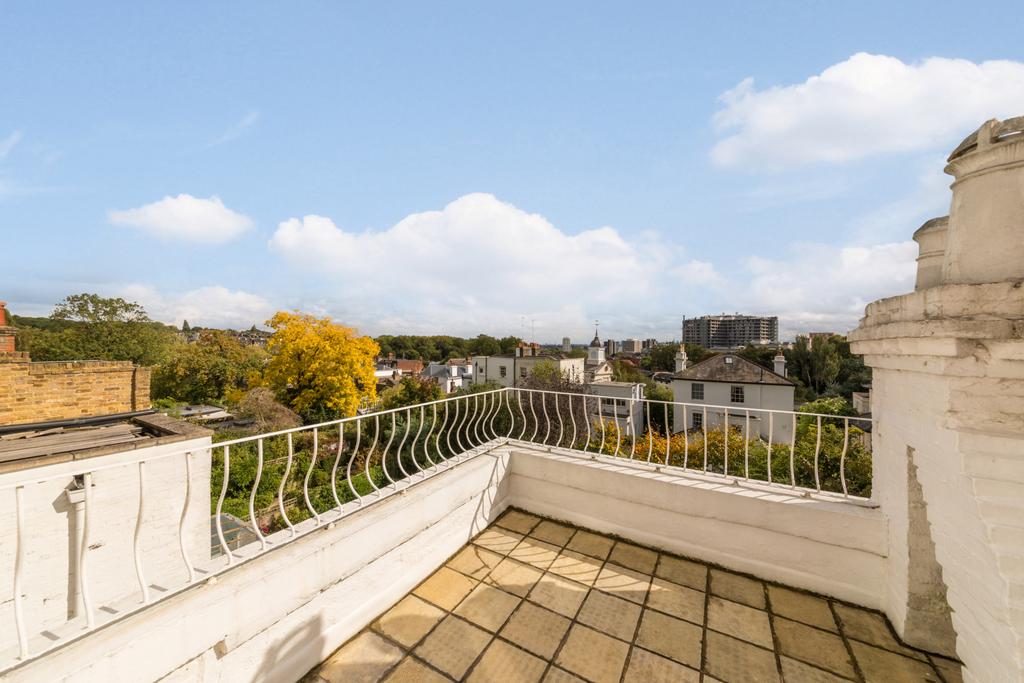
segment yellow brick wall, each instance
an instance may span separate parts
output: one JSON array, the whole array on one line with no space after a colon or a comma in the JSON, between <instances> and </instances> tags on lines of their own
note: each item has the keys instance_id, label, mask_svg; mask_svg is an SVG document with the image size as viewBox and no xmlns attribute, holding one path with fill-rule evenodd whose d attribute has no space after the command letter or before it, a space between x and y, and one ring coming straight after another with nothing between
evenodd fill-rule
<instances>
[{"instance_id":1,"label":"yellow brick wall","mask_svg":"<svg viewBox=\"0 0 1024 683\"><path fill-rule=\"evenodd\" d=\"M18 359L0 360L0 425L24 423L94 416L148 409L150 405L150 368L135 367L130 361L96 361L30 362Z\"/></svg>"}]
</instances>

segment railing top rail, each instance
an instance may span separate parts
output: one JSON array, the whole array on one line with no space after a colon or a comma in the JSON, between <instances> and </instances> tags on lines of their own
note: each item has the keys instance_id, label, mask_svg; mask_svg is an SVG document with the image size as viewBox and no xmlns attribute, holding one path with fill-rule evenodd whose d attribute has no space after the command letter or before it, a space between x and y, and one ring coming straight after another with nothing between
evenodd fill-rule
<instances>
[{"instance_id":1,"label":"railing top rail","mask_svg":"<svg viewBox=\"0 0 1024 683\"><path fill-rule=\"evenodd\" d=\"M652 403L709 408L727 409L731 411L747 411L763 413L771 413L800 416L855 420L863 422L875 422L874 417L852 416L806 412L795 410L789 410L761 408L755 408L738 404L727 405L703 403L668 401L648 398L634 399L627 397L597 395L592 393L556 391L521 387L505 388L509 390L572 396L582 396L590 398L604 398L616 400L637 401L644 401Z\"/></svg>"}]
</instances>

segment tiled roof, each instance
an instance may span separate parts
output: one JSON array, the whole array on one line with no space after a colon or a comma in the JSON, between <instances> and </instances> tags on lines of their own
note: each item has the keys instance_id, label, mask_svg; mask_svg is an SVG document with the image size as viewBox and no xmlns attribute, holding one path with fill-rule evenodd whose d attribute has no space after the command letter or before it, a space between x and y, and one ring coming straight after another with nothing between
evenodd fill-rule
<instances>
[{"instance_id":1,"label":"tiled roof","mask_svg":"<svg viewBox=\"0 0 1024 683\"><path fill-rule=\"evenodd\" d=\"M754 384L762 384L792 386L793 382L777 374L743 358L734 354L721 354L707 359L696 364L679 373L674 374L672 378L701 381L711 381Z\"/></svg>"}]
</instances>

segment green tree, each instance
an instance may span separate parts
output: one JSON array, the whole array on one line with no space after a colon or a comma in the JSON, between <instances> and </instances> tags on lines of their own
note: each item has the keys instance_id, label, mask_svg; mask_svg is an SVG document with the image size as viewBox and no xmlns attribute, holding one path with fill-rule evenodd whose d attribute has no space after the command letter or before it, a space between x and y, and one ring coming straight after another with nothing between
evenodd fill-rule
<instances>
[{"instance_id":1,"label":"green tree","mask_svg":"<svg viewBox=\"0 0 1024 683\"><path fill-rule=\"evenodd\" d=\"M31 353L33 359L39 361L74 360L128 360L139 365L156 365L164 359L174 341L175 329L160 323L152 322L139 304L118 298L104 298L94 294L71 295L56 306L50 317L51 325L31 330L24 336L25 349Z\"/></svg>"},{"instance_id":2,"label":"green tree","mask_svg":"<svg viewBox=\"0 0 1024 683\"><path fill-rule=\"evenodd\" d=\"M227 399L237 400L242 391L257 383L269 356L265 350L257 346L244 346L224 331L203 331L195 344L179 342L172 347L167 359L155 368L152 379L152 393L155 398L170 398L191 403L218 402Z\"/></svg>"},{"instance_id":3,"label":"green tree","mask_svg":"<svg viewBox=\"0 0 1024 683\"><path fill-rule=\"evenodd\" d=\"M387 410L425 403L438 400L444 397L444 393L440 386L434 381L414 376L404 376L398 385L385 391L381 397L381 408Z\"/></svg>"},{"instance_id":4,"label":"green tree","mask_svg":"<svg viewBox=\"0 0 1024 683\"><path fill-rule=\"evenodd\" d=\"M778 352L775 348L763 346L756 346L752 344L748 344L737 352L737 355L758 365L766 369L774 371L774 359Z\"/></svg>"}]
</instances>

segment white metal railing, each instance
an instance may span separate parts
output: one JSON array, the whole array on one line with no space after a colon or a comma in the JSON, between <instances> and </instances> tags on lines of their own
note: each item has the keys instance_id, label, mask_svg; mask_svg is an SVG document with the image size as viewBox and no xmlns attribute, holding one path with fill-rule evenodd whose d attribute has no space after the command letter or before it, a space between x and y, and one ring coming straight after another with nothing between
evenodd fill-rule
<instances>
[{"instance_id":1,"label":"white metal railing","mask_svg":"<svg viewBox=\"0 0 1024 683\"><path fill-rule=\"evenodd\" d=\"M13 553L0 555L0 562L11 562L11 618L16 645L8 655L0 653L0 672L301 537L505 442L540 445L584 457L612 457L656 467L757 482L863 502L870 491L870 451L862 429L870 419L729 406L628 399L599 414L601 395L506 387L312 425L218 442L207 448L121 455L114 461L83 461L20 471L0 477L0 505L13 504L13 522L0 538L13 540ZM78 515L68 557L69 573L61 579L68 588L66 620L25 610L33 591L52 597L52 587L39 585L38 570L25 548L33 541L27 514L32 498L50 498L58 488L74 499ZM131 556L128 566L109 552L101 566L93 567L97 533L111 546L120 535ZM144 544L148 526L164 524L177 543ZM96 588L101 580L119 578L115 591ZM244 540L237 526L225 534L224 519L245 525ZM138 589L125 597L123 586L130 580ZM129 528L117 525L121 517L132 519Z\"/></svg>"}]
</instances>

